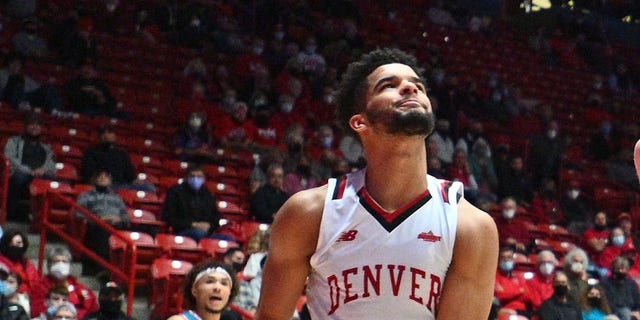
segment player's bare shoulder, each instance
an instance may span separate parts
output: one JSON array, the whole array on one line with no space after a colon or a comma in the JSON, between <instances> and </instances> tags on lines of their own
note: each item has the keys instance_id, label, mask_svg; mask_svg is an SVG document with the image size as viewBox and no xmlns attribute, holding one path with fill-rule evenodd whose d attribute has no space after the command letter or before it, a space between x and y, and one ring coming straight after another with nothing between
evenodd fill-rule
<instances>
[{"instance_id":1,"label":"player's bare shoulder","mask_svg":"<svg viewBox=\"0 0 640 320\"><path fill-rule=\"evenodd\" d=\"M458 213L459 215L457 231L460 236L467 237L482 237L483 241L497 241L498 234L496 224L491 216L470 203L465 199L463 198L460 200Z\"/></svg>"},{"instance_id":2,"label":"player's bare shoulder","mask_svg":"<svg viewBox=\"0 0 640 320\"><path fill-rule=\"evenodd\" d=\"M324 207L324 203L327 190L327 185L317 187L305 190L296 193L289 198L278 212L275 217L276 220L290 218L301 218L312 219L316 216L321 216Z\"/></svg>"}]
</instances>

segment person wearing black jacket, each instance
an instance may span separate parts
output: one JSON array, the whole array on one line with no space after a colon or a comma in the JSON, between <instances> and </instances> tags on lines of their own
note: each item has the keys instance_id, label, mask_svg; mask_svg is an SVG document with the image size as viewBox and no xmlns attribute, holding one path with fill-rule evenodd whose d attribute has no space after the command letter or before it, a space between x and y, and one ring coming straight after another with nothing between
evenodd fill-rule
<instances>
[{"instance_id":1,"label":"person wearing black jacket","mask_svg":"<svg viewBox=\"0 0 640 320\"><path fill-rule=\"evenodd\" d=\"M543 302L538 311L539 320L582 320L582 312L579 306L569 293L570 290L568 276L562 271L557 271L553 278L553 282L554 294L548 299Z\"/></svg>"},{"instance_id":2,"label":"person wearing black jacket","mask_svg":"<svg viewBox=\"0 0 640 320\"><path fill-rule=\"evenodd\" d=\"M612 310L621 320L636 319L640 318L640 292L635 281L627 276L630 269L630 263L627 257L620 256L614 259L611 265L611 276L602 280L601 284L605 291L608 300Z\"/></svg>"},{"instance_id":3,"label":"person wearing black jacket","mask_svg":"<svg viewBox=\"0 0 640 320\"><path fill-rule=\"evenodd\" d=\"M102 125L99 130L99 135L100 143L87 149L84 153L81 165L81 174L82 178L85 183L91 183L95 174L101 171L110 172L114 189L132 184L136 178L136 170L127 151L117 146L115 128L110 125Z\"/></svg>"},{"instance_id":4,"label":"person wearing black jacket","mask_svg":"<svg viewBox=\"0 0 640 320\"><path fill-rule=\"evenodd\" d=\"M277 163L269 166L267 173L268 178L267 183L256 190L251 200L251 214L255 217L258 222L265 223L272 223L275 214L286 201L288 199L288 195L284 192L284 171L282 165Z\"/></svg>"},{"instance_id":5,"label":"person wearing black jacket","mask_svg":"<svg viewBox=\"0 0 640 320\"><path fill-rule=\"evenodd\" d=\"M163 219L169 226L173 228L173 232L178 235L191 237L197 241L208 236L219 227L219 217L217 209L215 197L207 187L205 183L206 179L205 174L202 168L198 166L193 166L188 168L186 176L183 182L172 187L167 192L162 211Z\"/></svg>"}]
</instances>

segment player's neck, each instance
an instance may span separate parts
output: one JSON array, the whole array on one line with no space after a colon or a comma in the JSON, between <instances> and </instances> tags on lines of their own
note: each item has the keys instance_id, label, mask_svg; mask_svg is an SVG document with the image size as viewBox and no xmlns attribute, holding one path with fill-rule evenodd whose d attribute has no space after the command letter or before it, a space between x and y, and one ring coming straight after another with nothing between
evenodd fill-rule
<instances>
[{"instance_id":1,"label":"player's neck","mask_svg":"<svg viewBox=\"0 0 640 320\"><path fill-rule=\"evenodd\" d=\"M423 145L403 145L400 143L394 146L383 146L376 150L370 150L367 154L367 159L366 186L369 193L375 201L386 210L393 211L403 206L425 191L427 187L426 174L427 170L426 163L426 151Z\"/></svg>"},{"instance_id":2,"label":"player's neck","mask_svg":"<svg viewBox=\"0 0 640 320\"><path fill-rule=\"evenodd\" d=\"M220 320L221 318L221 313L213 313L208 311L204 308L196 308L195 310L200 319L201 320Z\"/></svg>"}]
</instances>

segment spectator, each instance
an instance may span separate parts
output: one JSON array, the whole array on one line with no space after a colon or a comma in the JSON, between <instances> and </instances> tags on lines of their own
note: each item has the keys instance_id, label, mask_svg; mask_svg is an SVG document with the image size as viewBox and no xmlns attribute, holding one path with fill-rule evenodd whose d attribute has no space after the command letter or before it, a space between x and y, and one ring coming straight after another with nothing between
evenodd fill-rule
<instances>
[{"instance_id":1,"label":"spectator","mask_svg":"<svg viewBox=\"0 0 640 320\"><path fill-rule=\"evenodd\" d=\"M636 249L634 243L630 237L625 236L624 231L619 227L614 227L611 231L608 244L604 249L597 262L599 266L603 268L607 268L618 257L623 256L628 258L631 255L635 254Z\"/></svg>"},{"instance_id":2,"label":"spectator","mask_svg":"<svg viewBox=\"0 0 640 320\"><path fill-rule=\"evenodd\" d=\"M568 229L572 234L583 235L590 225L590 218L593 214L593 211L590 200L586 197L582 191L580 183L575 180L569 181L569 186L563 195L560 201L561 209L565 216L568 225Z\"/></svg>"},{"instance_id":3,"label":"spectator","mask_svg":"<svg viewBox=\"0 0 640 320\"><path fill-rule=\"evenodd\" d=\"M245 262L245 255L242 249L236 247L234 248L229 248L225 253L223 258L223 262L231 266L233 270L237 273L241 272L243 270Z\"/></svg>"},{"instance_id":4,"label":"spectator","mask_svg":"<svg viewBox=\"0 0 640 320\"><path fill-rule=\"evenodd\" d=\"M56 88L52 85L39 83L24 73L23 68L26 61L24 57L18 53L11 53L6 59L6 67L0 70L0 97L2 101L10 103L15 108L22 110L30 110L37 107L42 108L54 114L63 109L62 102Z\"/></svg>"},{"instance_id":5,"label":"spectator","mask_svg":"<svg viewBox=\"0 0 640 320\"><path fill-rule=\"evenodd\" d=\"M208 125L204 114L192 111L189 115L187 124L182 127L174 136L174 154L182 161L198 163L211 163L216 159L213 150L213 141L211 129Z\"/></svg>"},{"instance_id":6,"label":"spectator","mask_svg":"<svg viewBox=\"0 0 640 320\"><path fill-rule=\"evenodd\" d=\"M46 312L47 305L46 304L50 290L55 287L66 287L68 294L67 301L75 306L78 314L78 319L83 319L85 315L98 310L98 301L93 291L83 283L79 282L77 278L70 274L71 266L72 256L67 248L57 247L50 250L47 255L47 263L49 274L42 278L42 281L34 286L32 297L32 314L40 314Z\"/></svg>"},{"instance_id":7,"label":"spectator","mask_svg":"<svg viewBox=\"0 0 640 320\"><path fill-rule=\"evenodd\" d=\"M531 180L524 168L523 157L516 155L510 159L510 167L504 176L499 176L498 195L500 197L505 197L510 196L515 198L520 203L524 205L530 204L533 197L533 185Z\"/></svg>"},{"instance_id":8,"label":"spectator","mask_svg":"<svg viewBox=\"0 0 640 320\"><path fill-rule=\"evenodd\" d=\"M32 295L32 290L36 284L40 282L41 278L34 264L26 257L26 253L29 243L27 236L21 231L10 229L6 229L0 241L0 264L3 264L9 268L7 269L18 274L22 280L22 282L17 291L20 293L24 293L30 296Z\"/></svg>"},{"instance_id":9,"label":"spectator","mask_svg":"<svg viewBox=\"0 0 640 320\"><path fill-rule=\"evenodd\" d=\"M530 241L530 237L523 219L517 216L518 214L518 206L516 200L511 197L506 197L500 203L500 216L495 218L499 231L500 244L505 245L512 245L517 252L525 253L528 252L528 248Z\"/></svg>"},{"instance_id":10,"label":"spectator","mask_svg":"<svg viewBox=\"0 0 640 320\"><path fill-rule=\"evenodd\" d=\"M469 154L473 148L474 145L479 141L483 141L486 145L490 146L490 145L484 136L484 127L481 121L476 119L472 119L469 124L467 129L464 135L457 140L455 147L455 149L461 149L466 153L464 154ZM490 150L488 156L491 157L491 153Z\"/></svg>"},{"instance_id":11,"label":"spectator","mask_svg":"<svg viewBox=\"0 0 640 320\"><path fill-rule=\"evenodd\" d=\"M351 167L358 168L362 168L366 165L366 160L364 159L364 155L362 146L359 140L351 135L344 135L340 141L339 147L340 151L348 162ZM438 159L435 157L431 157L428 159Z\"/></svg>"},{"instance_id":12,"label":"spectator","mask_svg":"<svg viewBox=\"0 0 640 320\"><path fill-rule=\"evenodd\" d=\"M77 68L90 61L96 62L98 57L97 43L93 35L93 21L91 18L83 17L78 20L74 26L62 41L62 45L60 49L60 54L63 64L71 68Z\"/></svg>"},{"instance_id":13,"label":"spectator","mask_svg":"<svg viewBox=\"0 0 640 320\"><path fill-rule=\"evenodd\" d=\"M110 281L100 288L98 298L99 306L99 310L92 313L83 318L83 320L101 320L105 319L124 320L134 320L134 318L127 316L122 310L122 305L124 301L124 292L120 286L114 282Z\"/></svg>"},{"instance_id":14,"label":"spectator","mask_svg":"<svg viewBox=\"0 0 640 320\"><path fill-rule=\"evenodd\" d=\"M568 279L565 273L559 270L553 277L553 295L548 299L543 302L538 312L539 320L582 320L582 315L580 307L573 299L569 293L570 288Z\"/></svg>"},{"instance_id":15,"label":"spectator","mask_svg":"<svg viewBox=\"0 0 640 320\"><path fill-rule=\"evenodd\" d=\"M464 188L465 198L469 200L473 204L477 196L478 190L478 185L473 175L470 170L467 155L465 151L461 148L457 148L454 152L453 156L453 160L452 164L448 168L447 175L451 180L455 181L459 181L464 184Z\"/></svg>"},{"instance_id":16,"label":"spectator","mask_svg":"<svg viewBox=\"0 0 640 320\"><path fill-rule=\"evenodd\" d=\"M49 145L41 141L43 121L37 114L31 114L26 117L24 124L24 130L22 134L10 137L5 145L4 154L10 163L10 172L9 185L7 197L7 214L9 219L14 219L24 221L28 221L29 201L29 186L34 178L51 178L56 174L56 170L53 152Z\"/></svg>"},{"instance_id":17,"label":"spectator","mask_svg":"<svg viewBox=\"0 0 640 320\"><path fill-rule=\"evenodd\" d=\"M49 320L52 316L57 307L64 303L68 302L69 291L66 285L55 285L48 290L46 299L44 302L44 307L47 309L31 320Z\"/></svg>"},{"instance_id":18,"label":"spectator","mask_svg":"<svg viewBox=\"0 0 640 320\"><path fill-rule=\"evenodd\" d=\"M270 165L267 171L267 183L256 190L251 199L251 214L255 217L258 222L267 223L272 223L275 214L285 202L288 198L288 197L284 190L284 172L281 164L273 163L275 164Z\"/></svg>"},{"instance_id":19,"label":"spectator","mask_svg":"<svg viewBox=\"0 0 640 320\"><path fill-rule=\"evenodd\" d=\"M308 37L305 41L305 46L303 51L299 52L296 58L301 65L305 73L312 79L317 79L321 78L324 74L327 66L324 58L321 54L317 53L317 43L315 37Z\"/></svg>"},{"instance_id":20,"label":"spectator","mask_svg":"<svg viewBox=\"0 0 640 320\"><path fill-rule=\"evenodd\" d=\"M496 273L495 290L494 295L499 301L501 307L507 311L514 311L521 315L530 316L531 314L529 307L531 303L531 294L528 290L525 279L521 274L513 272L514 266L514 249L510 246L500 246L498 272Z\"/></svg>"},{"instance_id":21,"label":"spectator","mask_svg":"<svg viewBox=\"0 0 640 320\"><path fill-rule=\"evenodd\" d=\"M14 272L10 272L7 277L6 281L6 291L4 294L10 304L20 306L24 310L27 315L29 315L31 311L30 306L29 296L27 294L16 292L22 281L19 275Z\"/></svg>"},{"instance_id":22,"label":"spectator","mask_svg":"<svg viewBox=\"0 0 640 320\"><path fill-rule=\"evenodd\" d=\"M609 242L610 231L608 227L608 216L606 212L602 211L597 211L593 217L593 226L585 231L582 242L592 261L596 263L599 261L602 252Z\"/></svg>"},{"instance_id":23,"label":"spectator","mask_svg":"<svg viewBox=\"0 0 640 320\"><path fill-rule=\"evenodd\" d=\"M104 125L99 128L99 144L89 148L85 151L81 164L81 174L82 178L85 183L93 183L92 179L99 171L106 171L111 175L112 187L115 191L124 188L137 189L145 191L155 191L155 186L144 183L137 179L136 170L127 151L121 148L116 145L117 138L115 128L110 125Z\"/></svg>"},{"instance_id":24,"label":"spectator","mask_svg":"<svg viewBox=\"0 0 640 320\"><path fill-rule=\"evenodd\" d=\"M6 265L0 263L0 283L2 283L2 290L0 290L0 319L15 320L28 320L29 318L28 314L22 306L18 303L11 301L13 296L15 296L17 283L11 283L14 282L10 278L11 273Z\"/></svg>"},{"instance_id":25,"label":"spectator","mask_svg":"<svg viewBox=\"0 0 640 320\"><path fill-rule=\"evenodd\" d=\"M537 222L547 224L554 224L566 226L566 222L557 196L556 182L551 179L545 179L541 185L540 190L533 199L531 205L531 212Z\"/></svg>"},{"instance_id":26,"label":"spectator","mask_svg":"<svg viewBox=\"0 0 640 320\"><path fill-rule=\"evenodd\" d=\"M247 103L240 101L235 102L231 116L225 117L220 121L216 127L217 136L220 137L221 143L224 146L229 147L250 148L253 141L251 138L255 136L257 129L253 121L253 119L247 118L248 108Z\"/></svg>"},{"instance_id":27,"label":"spectator","mask_svg":"<svg viewBox=\"0 0 640 320\"><path fill-rule=\"evenodd\" d=\"M552 251L544 250L538 253L536 261L537 268L533 278L527 280L526 284L531 295L532 304L533 310L538 310L544 301L550 298L554 292L554 286L553 279L558 261Z\"/></svg>"},{"instance_id":28,"label":"spectator","mask_svg":"<svg viewBox=\"0 0 640 320\"><path fill-rule=\"evenodd\" d=\"M120 117L121 115L116 112L116 107L117 101L106 84L98 78L98 74L94 65L90 60L81 64L78 75L72 79L65 85L65 89L68 101L68 105L70 110L92 116Z\"/></svg>"},{"instance_id":29,"label":"spectator","mask_svg":"<svg viewBox=\"0 0 640 320\"><path fill-rule=\"evenodd\" d=\"M624 257L616 257L610 265L612 275L602 280L601 284L604 289L612 311L622 320L640 319L640 294L637 283L628 277L628 273L630 268L630 263L628 259Z\"/></svg>"},{"instance_id":30,"label":"spectator","mask_svg":"<svg viewBox=\"0 0 640 320\"><path fill-rule=\"evenodd\" d=\"M299 191L316 187L319 185L318 179L312 175L311 168L311 161L309 157L303 154L299 159L295 171L287 174L284 179L283 185L283 189L286 194L290 196Z\"/></svg>"},{"instance_id":31,"label":"spectator","mask_svg":"<svg viewBox=\"0 0 640 320\"><path fill-rule=\"evenodd\" d=\"M574 248L564 256L564 267L563 269L569 279L569 283L571 288L570 293L576 302L580 300L587 290L589 274L588 275L589 264L589 260L585 251L580 248Z\"/></svg>"},{"instance_id":32,"label":"spectator","mask_svg":"<svg viewBox=\"0 0 640 320\"><path fill-rule=\"evenodd\" d=\"M530 156L529 163L530 171L534 173L533 180L534 185L540 186L545 179L550 179L557 180L559 172L561 159L565 149L565 142L559 135L559 125L557 121L553 120L547 124L546 133L532 138L529 152Z\"/></svg>"},{"instance_id":33,"label":"spectator","mask_svg":"<svg viewBox=\"0 0 640 320\"><path fill-rule=\"evenodd\" d=\"M78 316L77 311L73 305L74 304L72 304L68 302L64 302L56 307L52 314L51 320L74 320L78 319Z\"/></svg>"},{"instance_id":34,"label":"spectator","mask_svg":"<svg viewBox=\"0 0 640 320\"><path fill-rule=\"evenodd\" d=\"M315 130L313 139L309 146L309 153L312 159L316 161L319 160L322 155L324 151L329 151L340 157L343 155L339 148L337 143L338 139L336 139L333 128L328 125L324 124L321 125Z\"/></svg>"},{"instance_id":35,"label":"spectator","mask_svg":"<svg viewBox=\"0 0 640 320\"><path fill-rule=\"evenodd\" d=\"M488 144L482 140L477 141L471 149L468 160L471 172L477 184L485 187L492 193L497 189L497 178L491 157L491 151Z\"/></svg>"},{"instance_id":36,"label":"spectator","mask_svg":"<svg viewBox=\"0 0 640 320\"><path fill-rule=\"evenodd\" d=\"M112 176L107 170L101 170L96 173L92 179L93 190L82 193L78 196L77 204L85 208L94 214L104 222L118 229L124 229L128 227L130 218L127 213L127 209L123 199L112 189ZM85 242L97 254L106 260L109 260L109 240L110 235L109 231L89 220L87 226L87 232ZM87 269L82 271L86 273L93 272L91 262L87 262L85 266Z\"/></svg>"},{"instance_id":37,"label":"spectator","mask_svg":"<svg viewBox=\"0 0 640 320\"><path fill-rule=\"evenodd\" d=\"M435 130L429 138L429 140L434 141L438 146L438 153L430 157L431 158L437 157L445 166L451 164L453 160L454 146L454 142L450 130L450 124L448 120L444 119L439 119L436 123Z\"/></svg>"},{"instance_id":38,"label":"spectator","mask_svg":"<svg viewBox=\"0 0 640 320\"><path fill-rule=\"evenodd\" d=\"M624 234L625 238L631 241L634 245L636 244L635 239L635 232L633 229L633 224L631 215L625 212L621 212L616 218L617 226L621 228Z\"/></svg>"},{"instance_id":39,"label":"spectator","mask_svg":"<svg viewBox=\"0 0 640 320\"><path fill-rule=\"evenodd\" d=\"M589 153L591 158L597 161L605 161L609 160L617 153L621 146L620 141L620 133L614 128L611 120L607 118L601 120L600 126L600 130L592 135L589 141Z\"/></svg>"},{"instance_id":40,"label":"spectator","mask_svg":"<svg viewBox=\"0 0 640 320\"><path fill-rule=\"evenodd\" d=\"M217 210L216 199L206 185L206 176L202 168L198 166L190 166L187 170L184 181L171 187L167 192L162 211L163 220L171 227L176 234L193 238L197 241L205 237L207 237L219 227L219 215Z\"/></svg>"},{"instance_id":41,"label":"spectator","mask_svg":"<svg viewBox=\"0 0 640 320\"><path fill-rule=\"evenodd\" d=\"M30 58L43 60L48 58L49 52L47 41L38 34L38 20L34 17L31 17L23 19L23 29L15 34L12 38L12 43L15 49L26 57Z\"/></svg>"},{"instance_id":42,"label":"spectator","mask_svg":"<svg viewBox=\"0 0 640 320\"><path fill-rule=\"evenodd\" d=\"M612 313L606 294L602 286L597 285L593 285L588 287L580 297L579 301L582 311L582 315L584 320L604 320L605 316Z\"/></svg>"}]
</instances>

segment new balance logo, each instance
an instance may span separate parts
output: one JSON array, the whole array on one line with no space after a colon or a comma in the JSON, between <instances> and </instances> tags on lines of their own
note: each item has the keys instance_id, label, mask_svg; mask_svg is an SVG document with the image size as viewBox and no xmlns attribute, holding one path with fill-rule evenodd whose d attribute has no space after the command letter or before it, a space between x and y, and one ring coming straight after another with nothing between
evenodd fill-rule
<instances>
[{"instance_id":1,"label":"new balance logo","mask_svg":"<svg viewBox=\"0 0 640 320\"><path fill-rule=\"evenodd\" d=\"M436 242L440 241L442 237L434 234L432 231L428 231L430 232L423 232L419 234L417 238L427 242Z\"/></svg>"},{"instance_id":2,"label":"new balance logo","mask_svg":"<svg viewBox=\"0 0 640 320\"><path fill-rule=\"evenodd\" d=\"M355 240L355 238L358 232L357 230L347 230L349 231L342 232L340 236L337 241L337 242L346 241L351 241Z\"/></svg>"}]
</instances>

